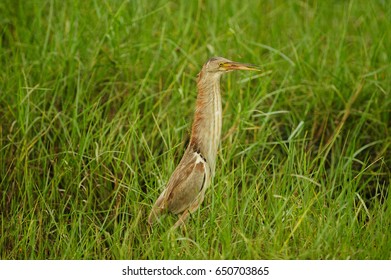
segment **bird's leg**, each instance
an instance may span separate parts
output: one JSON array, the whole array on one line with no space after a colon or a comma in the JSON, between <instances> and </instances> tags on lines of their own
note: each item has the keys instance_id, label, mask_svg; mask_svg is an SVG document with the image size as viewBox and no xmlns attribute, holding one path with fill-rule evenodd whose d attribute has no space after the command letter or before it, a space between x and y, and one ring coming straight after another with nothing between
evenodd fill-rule
<instances>
[{"instance_id":1,"label":"bird's leg","mask_svg":"<svg viewBox=\"0 0 391 280\"><path fill-rule=\"evenodd\" d=\"M183 225L187 219L190 213L189 210L185 210L180 216L178 220L174 225L173 227L174 229L178 227Z\"/></svg>"}]
</instances>

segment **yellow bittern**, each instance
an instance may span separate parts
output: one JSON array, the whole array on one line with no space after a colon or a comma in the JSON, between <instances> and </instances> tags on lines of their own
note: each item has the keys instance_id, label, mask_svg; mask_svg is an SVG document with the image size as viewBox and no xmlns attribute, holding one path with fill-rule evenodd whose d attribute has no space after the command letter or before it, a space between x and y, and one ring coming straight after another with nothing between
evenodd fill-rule
<instances>
[{"instance_id":1,"label":"yellow bittern","mask_svg":"<svg viewBox=\"0 0 391 280\"><path fill-rule=\"evenodd\" d=\"M203 66L201 71L198 75L197 85L198 91L194 121L192 127L190 142L179 164L174 171L170 178L166 187L156 201L149 216L148 221L151 225L161 214L168 212L175 214L181 214L174 227L182 225L188 217L188 215L198 209L204 198L205 192L215 174L215 168L217 152L220 140L222 121L222 110L220 90L220 78L222 74L235 70L259 70L253 65L235 62L229 60L221 57L216 57L208 60Z\"/></svg>"}]
</instances>

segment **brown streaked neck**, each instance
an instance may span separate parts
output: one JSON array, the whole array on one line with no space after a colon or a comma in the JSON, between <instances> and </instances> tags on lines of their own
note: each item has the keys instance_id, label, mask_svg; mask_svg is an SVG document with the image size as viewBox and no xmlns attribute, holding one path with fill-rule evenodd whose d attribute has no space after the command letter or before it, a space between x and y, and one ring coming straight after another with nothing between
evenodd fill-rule
<instances>
[{"instance_id":1,"label":"brown streaked neck","mask_svg":"<svg viewBox=\"0 0 391 280\"><path fill-rule=\"evenodd\" d=\"M221 73L209 73L203 70L199 74L197 83L198 91L195 113L191 136L190 145L204 156L211 169L212 176L214 175L216 158L221 135L222 119L222 110L220 90L220 81Z\"/></svg>"}]
</instances>

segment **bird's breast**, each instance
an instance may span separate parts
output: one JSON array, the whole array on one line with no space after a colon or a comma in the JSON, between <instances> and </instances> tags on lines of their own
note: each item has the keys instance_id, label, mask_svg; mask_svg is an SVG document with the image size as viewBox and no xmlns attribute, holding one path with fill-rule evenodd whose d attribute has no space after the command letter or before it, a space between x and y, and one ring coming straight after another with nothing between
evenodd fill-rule
<instances>
[{"instance_id":1,"label":"bird's breast","mask_svg":"<svg viewBox=\"0 0 391 280\"><path fill-rule=\"evenodd\" d=\"M220 80L215 78L210 80L199 83L199 89L197 99L197 106L195 116L195 121L192 130L192 142L196 144L201 152L205 157L210 167L212 175L214 175L216 157L221 135L222 117L222 109L220 91ZM203 78L207 80L207 76Z\"/></svg>"}]
</instances>

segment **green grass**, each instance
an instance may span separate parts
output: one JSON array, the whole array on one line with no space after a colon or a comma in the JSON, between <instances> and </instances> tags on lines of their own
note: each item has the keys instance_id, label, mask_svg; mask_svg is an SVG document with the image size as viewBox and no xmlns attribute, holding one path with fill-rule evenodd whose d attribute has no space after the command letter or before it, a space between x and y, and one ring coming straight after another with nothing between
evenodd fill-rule
<instances>
[{"instance_id":1,"label":"green grass","mask_svg":"<svg viewBox=\"0 0 391 280\"><path fill-rule=\"evenodd\" d=\"M4 0L0 2L0 210L1 216L0 259L391 259L391 146L391 1L182 1L29 1ZM194 214L183 229L169 231L177 217L167 216L162 224L149 229L146 223L148 212L182 156L188 140L196 96L195 78L203 63L210 57L216 55L259 65L266 71L258 77L253 73L231 73L222 78L223 98L223 134L215 178L200 209Z\"/></svg>"}]
</instances>

